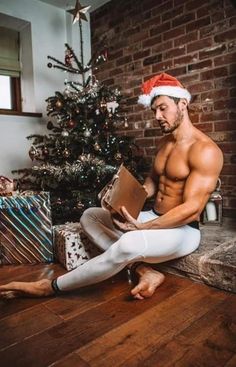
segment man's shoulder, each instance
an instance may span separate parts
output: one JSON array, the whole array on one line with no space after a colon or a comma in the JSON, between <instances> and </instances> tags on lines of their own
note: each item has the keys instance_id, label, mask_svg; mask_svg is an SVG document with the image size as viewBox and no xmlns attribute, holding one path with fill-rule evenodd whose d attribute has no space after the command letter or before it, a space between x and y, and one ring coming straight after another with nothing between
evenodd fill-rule
<instances>
[{"instance_id":1,"label":"man's shoulder","mask_svg":"<svg viewBox=\"0 0 236 367\"><path fill-rule=\"evenodd\" d=\"M194 165L205 165L207 166L213 164L217 162L219 163L219 165L223 164L223 154L222 152L216 143L204 134L201 138L195 140L195 142L193 143L189 152L189 161Z\"/></svg>"},{"instance_id":2,"label":"man's shoulder","mask_svg":"<svg viewBox=\"0 0 236 367\"><path fill-rule=\"evenodd\" d=\"M198 133L191 147L191 151L195 151L193 152L196 153L196 151L202 152L202 154L205 154L208 150L209 152L211 151L216 153L221 154L221 151L217 144L209 137L203 133L201 132L199 133Z\"/></svg>"}]
</instances>

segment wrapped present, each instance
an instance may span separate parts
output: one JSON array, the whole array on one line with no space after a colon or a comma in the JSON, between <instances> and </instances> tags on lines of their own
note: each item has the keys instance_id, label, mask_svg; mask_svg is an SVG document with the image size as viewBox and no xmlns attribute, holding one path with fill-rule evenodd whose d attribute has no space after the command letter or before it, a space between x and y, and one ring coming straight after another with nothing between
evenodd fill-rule
<instances>
[{"instance_id":1,"label":"wrapped present","mask_svg":"<svg viewBox=\"0 0 236 367\"><path fill-rule=\"evenodd\" d=\"M0 197L0 264L23 264L28 263L53 262L52 222L51 221L50 197L48 192L42 192L33 195L25 193L24 195L9 196L5 197Z\"/></svg>"},{"instance_id":2,"label":"wrapped present","mask_svg":"<svg viewBox=\"0 0 236 367\"><path fill-rule=\"evenodd\" d=\"M71 270L81 265L90 259L100 254L100 252L95 245L91 243L84 233L79 223L67 223L62 225L57 225L53 227L54 239L55 257L67 270Z\"/></svg>"}]
</instances>

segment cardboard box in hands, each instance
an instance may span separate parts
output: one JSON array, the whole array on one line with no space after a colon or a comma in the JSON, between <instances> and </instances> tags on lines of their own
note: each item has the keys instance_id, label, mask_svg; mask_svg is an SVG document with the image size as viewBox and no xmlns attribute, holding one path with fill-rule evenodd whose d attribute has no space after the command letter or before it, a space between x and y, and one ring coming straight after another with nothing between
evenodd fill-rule
<instances>
[{"instance_id":1,"label":"cardboard box in hands","mask_svg":"<svg viewBox=\"0 0 236 367\"><path fill-rule=\"evenodd\" d=\"M144 188L132 174L122 165L121 165L117 173L113 177L113 178L101 191L98 196L101 201L101 206L106 209L110 210L111 212L120 214L122 216L121 206L124 206L130 214L130 215L136 219L143 207L145 201L147 197L147 193Z\"/></svg>"}]
</instances>

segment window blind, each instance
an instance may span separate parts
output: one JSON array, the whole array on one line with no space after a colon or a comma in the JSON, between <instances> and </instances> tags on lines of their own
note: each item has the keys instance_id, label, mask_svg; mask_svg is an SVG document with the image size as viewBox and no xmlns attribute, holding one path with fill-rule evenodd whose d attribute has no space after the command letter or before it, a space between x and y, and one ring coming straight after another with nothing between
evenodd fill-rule
<instances>
[{"instance_id":1,"label":"window blind","mask_svg":"<svg viewBox=\"0 0 236 367\"><path fill-rule=\"evenodd\" d=\"M20 70L19 45L19 32L18 32L14 30L3 27L0 27L0 74L3 75L8 75L14 77L18 77L20 74Z\"/></svg>"}]
</instances>

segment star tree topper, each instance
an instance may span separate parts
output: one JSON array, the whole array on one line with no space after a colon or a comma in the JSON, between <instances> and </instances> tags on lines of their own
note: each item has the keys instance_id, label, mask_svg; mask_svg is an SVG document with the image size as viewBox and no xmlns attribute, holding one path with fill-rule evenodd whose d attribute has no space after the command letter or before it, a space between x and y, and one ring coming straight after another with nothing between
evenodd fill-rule
<instances>
[{"instance_id":1,"label":"star tree topper","mask_svg":"<svg viewBox=\"0 0 236 367\"><path fill-rule=\"evenodd\" d=\"M75 8L67 11L73 15L73 24L75 24L78 20L82 19L86 21L87 21L87 18L85 14L90 8L92 6L86 6L82 7L78 0L76 0Z\"/></svg>"}]
</instances>

